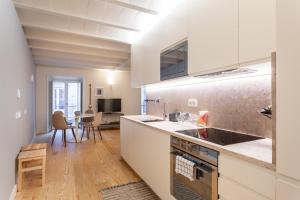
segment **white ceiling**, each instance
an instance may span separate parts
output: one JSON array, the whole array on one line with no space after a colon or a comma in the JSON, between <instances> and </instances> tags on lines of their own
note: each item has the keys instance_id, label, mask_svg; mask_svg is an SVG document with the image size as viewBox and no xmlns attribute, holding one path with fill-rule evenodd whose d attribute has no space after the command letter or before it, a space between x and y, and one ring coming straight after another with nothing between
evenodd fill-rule
<instances>
[{"instance_id":1,"label":"white ceiling","mask_svg":"<svg viewBox=\"0 0 300 200\"><path fill-rule=\"evenodd\" d=\"M173 0L13 0L26 36L36 65L42 65L64 67L70 67L129 70L130 60L130 45L147 27L153 21L164 12L168 5Z\"/></svg>"}]
</instances>

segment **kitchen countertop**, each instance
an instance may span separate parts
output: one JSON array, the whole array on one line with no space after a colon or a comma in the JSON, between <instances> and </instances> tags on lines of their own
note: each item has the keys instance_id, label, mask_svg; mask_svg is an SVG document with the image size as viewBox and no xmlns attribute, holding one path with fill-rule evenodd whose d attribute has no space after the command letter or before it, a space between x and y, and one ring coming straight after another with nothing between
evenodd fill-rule
<instances>
[{"instance_id":1,"label":"kitchen countertop","mask_svg":"<svg viewBox=\"0 0 300 200\"><path fill-rule=\"evenodd\" d=\"M192 124L175 122L167 121L147 122L143 122L140 120L151 119L160 119L157 117L146 115L128 115L126 116L121 116L121 118L127 119L149 127L151 127L165 132L169 134L206 147L213 149L222 153L225 153L229 155L234 156L260 166L273 170L275 170L275 166L272 162L272 139L264 139L247 142L223 146L200 139L189 136L180 133L174 132L179 130L199 128L200 127Z\"/></svg>"}]
</instances>

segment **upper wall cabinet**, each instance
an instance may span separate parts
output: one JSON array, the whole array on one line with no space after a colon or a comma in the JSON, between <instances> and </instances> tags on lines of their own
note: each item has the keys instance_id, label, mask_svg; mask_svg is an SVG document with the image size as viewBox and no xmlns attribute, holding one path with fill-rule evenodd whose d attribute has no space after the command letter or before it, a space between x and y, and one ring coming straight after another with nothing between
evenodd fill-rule
<instances>
[{"instance_id":1,"label":"upper wall cabinet","mask_svg":"<svg viewBox=\"0 0 300 200\"><path fill-rule=\"evenodd\" d=\"M187 38L187 7L185 3L182 3L173 10L168 14L161 19L155 26L151 28L149 32L145 33L143 37L139 39L136 44L133 44L131 50L132 50L131 57L131 63L132 87L139 87L148 84L158 82L160 81L160 53L167 48L186 38Z\"/></svg>"},{"instance_id":2,"label":"upper wall cabinet","mask_svg":"<svg viewBox=\"0 0 300 200\"><path fill-rule=\"evenodd\" d=\"M131 61L132 73L132 86L136 87L160 81L160 52L184 39L188 39L188 75L202 74L227 68L233 68L240 64L270 58L272 51L275 51L275 25L276 0L189 0L184 1L156 24L151 30L142 37L136 44L132 45L132 57Z\"/></svg>"},{"instance_id":3,"label":"upper wall cabinet","mask_svg":"<svg viewBox=\"0 0 300 200\"><path fill-rule=\"evenodd\" d=\"M188 34L187 17L187 3L184 3L184 2L174 8L174 10L163 18L161 22L157 24L156 28L159 35L158 38L160 45L160 51L162 51L178 43L187 38Z\"/></svg>"},{"instance_id":4,"label":"upper wall cabinet","mask_svg":"<svg viewBox=\"0 0 300 200\"><path fill-rule=\"evenodd\" d=\"M276 0L239 0L239 61L240 63L258 60L261 59L269 58L272 51L275 51L276 37Z\"/></svg>"},{"instance_id":5,"label":"upper wall cabinet","mask_svg":"<svg viewBox=\"0 0 300 200\"><path fill-rule=\"evenodd\" d=\"M155 31L152 31L147 34L139 41L135 44L132 45L131 50L131 85L135 88L147 84L158 82L160 81L159 65L160 62L159 57L160 53L159 48L159 44L157 38L159 37Z\"/></svg>"},{"instance_id":6,"label":"upper wall cabinet","mask_svg":"<svg viewBox=\"0 0 300 200\"><path fill-rule=\"evenodd\" d=\"M236 64L238 63L238 0L188 0L188 21L189 59L189 68L188 73L190 74L205 73Z\"/></svg>"}]
</instances>

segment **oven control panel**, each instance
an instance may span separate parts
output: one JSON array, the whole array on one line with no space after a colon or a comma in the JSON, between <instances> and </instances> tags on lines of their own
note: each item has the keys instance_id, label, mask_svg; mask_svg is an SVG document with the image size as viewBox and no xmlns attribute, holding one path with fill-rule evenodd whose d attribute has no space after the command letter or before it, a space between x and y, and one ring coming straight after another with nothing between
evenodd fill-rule
<instances>
[{"instance_id":1,"label":"oven control panel","mask_svg":"<svg viewBox=\"0 0 300 200\"><path fill-rule=\"evenodd\" d=\"M185 140L172 136L171 139L171 146L172 146L195 156L204 160L216 166L218 165L218 158L219 152L214 150Z\"/></svg>"}]
</instances>

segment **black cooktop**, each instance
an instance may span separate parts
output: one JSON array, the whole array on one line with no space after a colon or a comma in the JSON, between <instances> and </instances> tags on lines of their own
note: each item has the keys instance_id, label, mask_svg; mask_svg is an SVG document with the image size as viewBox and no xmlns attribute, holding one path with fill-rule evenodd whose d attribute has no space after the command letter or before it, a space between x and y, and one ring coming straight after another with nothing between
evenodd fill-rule
<instances>
[{"instance_id":1,"label":"black cooktop","mask_svg":"<svg viewBox=\"0 0 300 200\"><path fill-rule=\"evenodd\" d=\"M261 139L265 139L264 138L256 136L243 134L231 131L214 128L203 128L199 129L195 129L185 130L175 131L179 133L180 133L197 138L201 139L224 146L227 145L245 142Z\"/></svg>"}]
</instances>

